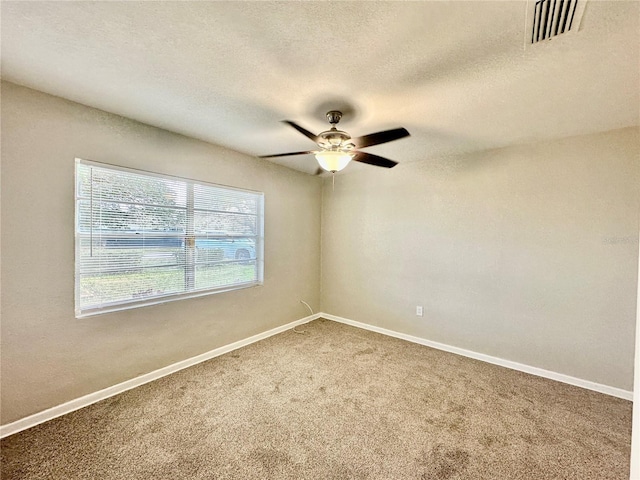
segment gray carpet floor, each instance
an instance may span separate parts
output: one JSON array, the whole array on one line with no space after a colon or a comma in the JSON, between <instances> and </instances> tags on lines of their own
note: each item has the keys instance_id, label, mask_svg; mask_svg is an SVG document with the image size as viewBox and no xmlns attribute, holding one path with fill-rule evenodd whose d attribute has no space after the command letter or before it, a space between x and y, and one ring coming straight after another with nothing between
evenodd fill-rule
<instances>
[{"instance_id":1,"label":"gray carpet floor","mask_svg":"<svg viewBox=\"0 0 640 480\"><path fill-rule=\"evenodd\" d=\"M305 333L286 332L190 368L4 439L1 443L1 479L529 479L628 479L631 429L631 402L488 364L329 321L319 320L297 328Z\"/></svg>"}]
</instances>

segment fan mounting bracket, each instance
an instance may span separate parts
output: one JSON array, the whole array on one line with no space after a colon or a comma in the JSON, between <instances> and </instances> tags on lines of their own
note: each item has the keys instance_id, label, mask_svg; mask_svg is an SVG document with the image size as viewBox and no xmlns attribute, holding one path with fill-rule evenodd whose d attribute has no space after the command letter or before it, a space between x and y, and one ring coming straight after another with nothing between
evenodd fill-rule
<instances>
[{"instance_id":1,"label":"fan mounting bracket","mask_svg":"<svg viewBox=\"0 0 640 480\"><path fill-rule=\"evenodd\" d=\"M332 111L327 112L326 116L330 124L333 125L338 124L342 117L342 112L336 110L332 110Z\"/></svg>"}]
</instances>

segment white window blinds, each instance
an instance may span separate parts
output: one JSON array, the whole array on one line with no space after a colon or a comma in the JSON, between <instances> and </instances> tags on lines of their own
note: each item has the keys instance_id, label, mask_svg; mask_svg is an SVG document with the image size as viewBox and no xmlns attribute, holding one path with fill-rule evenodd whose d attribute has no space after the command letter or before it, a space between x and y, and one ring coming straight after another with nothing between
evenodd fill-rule
<instances>
[{"instance_id":1,"label":"white window blinds","mask_svg":"<svg viewBox=\"0 0 640 480\"><path fill-rule=\"evenodd\" d=\"M263 279L263 194L179 178L128 169L76 159L76 313L78 317L261 284Z\"/></svg>"}]
</instances>

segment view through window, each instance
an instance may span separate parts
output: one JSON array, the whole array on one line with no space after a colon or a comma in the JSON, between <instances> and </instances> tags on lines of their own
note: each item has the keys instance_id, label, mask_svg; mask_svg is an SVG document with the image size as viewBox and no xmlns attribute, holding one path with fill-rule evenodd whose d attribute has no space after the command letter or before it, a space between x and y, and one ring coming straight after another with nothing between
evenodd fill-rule
<instances>
[{"instance_id":1,"label":"view through window","mask_svg":"<svg viewBox=\"0 0 640 480\"><path fill-rule=\"evenodd\" d=\"M186 179L166 176L76 159L76 316L78 317L261 284L263 279L263 194Z\"/></svg>"}]
</instances>

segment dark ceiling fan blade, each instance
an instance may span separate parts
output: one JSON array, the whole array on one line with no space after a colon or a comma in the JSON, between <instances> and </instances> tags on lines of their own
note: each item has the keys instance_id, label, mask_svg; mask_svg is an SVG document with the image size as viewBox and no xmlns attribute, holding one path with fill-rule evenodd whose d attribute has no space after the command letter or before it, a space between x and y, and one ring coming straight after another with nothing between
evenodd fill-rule
<instances>
[{"instance_id":1,"label":"dark ceiling fan blade","mask_svg":"<svg viewBox=\"0 0 640 480\"><path fill-rule=\"evenodd\" d=\"M314 176L317 176L323 173L324 171L325 173L325 170L319 167L318 167L314 174Z\"/></svg>"},{"instance_id":2,"label":"dark ceiling fan blade","mask_svg":"<svg viewBox=\"0 0 640 480\"><path fill-rule=\"evenodd\" d=\"M315 152L311 151L301 151L299 152L295 152L279 154L267 155L257 157L260 158L271 158L278 157L291 156L298 155L311 154Z\"/></svg>"},{"instance_id":3,"label":"dark ceiling fan blade","mask_svg":"<svg viewBox=\"0 0 640 480\"><path fill-rule=\"evenodd\" d=\"M319 139L318 137L309 131L300 126L293 122L292 121L284 120L285 121L283 122L288 124L307 137L316 143L318 143Z\"/></svg>"},{"instance_id":4,"label":"dark ceiling fan blade","mask_svg":"<svg viewBox=\"0 0 640 480\"><path fill-rule=\"evenodd\" d=\"M404 128L398 128L379 132L356 138L351 139L351 142L358 148L363 148L384 143L385 143L409 136L411 134Z\"/></svg>"},{"instance_id":5,"label":"dark ceiling fan blade","mask_svg":"<svg viewBox=\"0 0 640 480\"><path fill-rule=\"evenodd\" d=\"M368 164L382 167L387 168L391 168L395 166L398 162L372 154L358 151L355 155L352 160Z\"/></svg>"}]
</instances>

